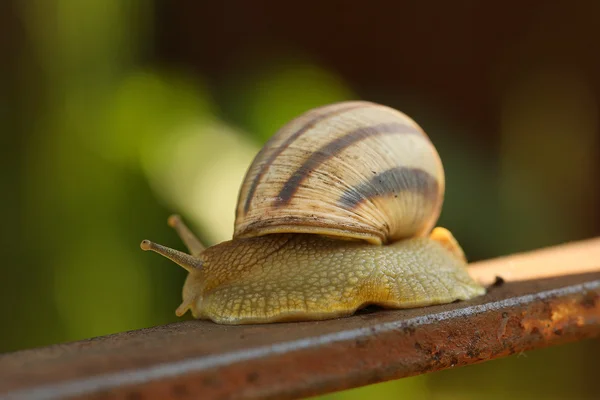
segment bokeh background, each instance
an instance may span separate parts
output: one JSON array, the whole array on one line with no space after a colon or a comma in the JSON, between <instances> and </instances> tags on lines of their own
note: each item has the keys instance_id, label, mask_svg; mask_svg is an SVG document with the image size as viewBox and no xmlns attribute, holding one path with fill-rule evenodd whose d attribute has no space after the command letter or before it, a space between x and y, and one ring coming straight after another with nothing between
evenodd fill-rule
<instances>
[{"instance_id":1,"label":"bokeh background","mask_svg":"<svg viewBox=\"0 0 600 400\"><path fill-rule=\"evenodd\" d=\"M408 113L421 124L437 146L447 171L447 194L440 224L452 229L472 261L600 235L600 127L600 1L359 1L287 2L275 0L179 1L137 0L17 0L0 2L0 204L1 208L0 351L9 351L173 322L185 273L163 258L139 251L139 242L145 237L176 248L184 248L165 222L171 212L182 213L206 243L213 244L231 237L236 194L246 168L260 147L282 123L312 107L340 100L363 99L387 104ZM505 398L593 398L599 395L597 365L600 354L600 341L586 341L485 363L323 396L330 399L414 397L436 399Z\"/></svg>"}]
</instances>

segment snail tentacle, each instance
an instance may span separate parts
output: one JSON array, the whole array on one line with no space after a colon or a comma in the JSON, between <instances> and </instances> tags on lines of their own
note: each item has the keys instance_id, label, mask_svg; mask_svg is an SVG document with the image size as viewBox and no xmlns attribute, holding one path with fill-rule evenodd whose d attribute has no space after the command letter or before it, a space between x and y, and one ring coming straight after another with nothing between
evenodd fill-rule
<instances>
[{"instance_id":1,"label":"snail tentacle","mask_svg":"<svg viewBox=\"0 0 600 400\"><path fill-rule=\"evenodd\" d=\"M192 256L197 257L205 250L205 247L197 237L187 226L182 220L179 215L173 214L168 219L168 225L174 229L177 233L180 238L184 243Z\"/></svg>"},{"instance_id":2,"label":"snail tentacle","mask_svg":"<svg viewBox=\"0 0 600 400\"><path fill-rule=\"evenodd\" d=\"M196 269L200 269L203 264L202 260L186 253L152 242L148 240L143 240L140 245L141 249L145 251L152 251L157 253L169 259L179 265L185 269L190 272Z\"/></svg>"}]
</instances>

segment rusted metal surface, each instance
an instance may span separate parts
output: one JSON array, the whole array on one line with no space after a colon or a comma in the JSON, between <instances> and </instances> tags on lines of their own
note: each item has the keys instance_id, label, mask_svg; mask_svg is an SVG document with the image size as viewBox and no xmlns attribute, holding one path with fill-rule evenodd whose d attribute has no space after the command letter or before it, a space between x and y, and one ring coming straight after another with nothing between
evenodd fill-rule
<instances>
[{"instance_id":1,"label":"rusted metal surface","mask_svg":"<svg viewBox=\"0 0 600 400\"><path fill-rule=\"evenodd\" d=\"M506 281L518 281L549 278L561 276L594 272L600 272L600 237L541 249L528 253L514 254L473 264L469 268L470 275L479 282L486 287L494 282L497 276L501 276Z\"/></svg>"},{"instance_id":2,"label":"rusted metal surface","mask_svg":"<svg viewBox=\"0 0 600 400\"><path fill-rule=\"evenodd\" d=\"M480 362L538 348L600 335L600 272L540 280L507 283L490 289L487 295L471 301L409 310L364 312L356 316L329 321L242 326L225 326L203 321L190 321L76 342L0 355L0 397L20 399L80 397L97 399L112 398L132 399L237 398L297 398Z\"/></svg>"}]
</instances>

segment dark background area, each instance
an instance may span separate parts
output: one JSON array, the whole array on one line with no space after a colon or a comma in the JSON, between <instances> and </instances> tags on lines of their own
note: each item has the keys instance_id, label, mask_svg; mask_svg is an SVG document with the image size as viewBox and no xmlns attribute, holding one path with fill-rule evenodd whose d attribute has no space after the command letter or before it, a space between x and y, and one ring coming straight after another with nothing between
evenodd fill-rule
<instances>
[{"instance_id":1,"label":"dark background area","mask_svg":"<svg viewBox=\"0 0 600 400\"><path fill-rule=\"evenodd\" d=\"M163 259L140 252L139 243L144 237L177 248L183 247L165 223L170 212L181 213L209 245L231 237L235 200L245 169L262 144L286 121L312 107L336 101L362 99L389 105L409 114L425 129L440 152L447 175L446 200L439 224L452 230L472 261L599 235L600 229L599 197L600 3L596 1L507 1L500 3L472 1L337 1L319 2L244 1L32 0L0 3L0 146L2 274L0 280L0 351L8 351L173 322L185 273ZM346 399L375 395L392 398L403 396L437 399L502 398L594 398L600 394L595 381L600 342L594 340L538 351L478 365L373 386L323 397Z\"/></svg>"}]
</instances>

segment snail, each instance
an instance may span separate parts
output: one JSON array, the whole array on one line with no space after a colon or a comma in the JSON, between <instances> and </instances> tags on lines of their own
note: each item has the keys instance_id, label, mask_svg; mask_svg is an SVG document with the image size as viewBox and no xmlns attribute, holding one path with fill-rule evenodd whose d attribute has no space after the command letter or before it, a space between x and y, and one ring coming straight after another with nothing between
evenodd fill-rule
<instances>
[{"instance_id":1,"label":"snail","mask_svg":"<svg viewBox=\"0 0 600 400\"><path fill-rule=\"evenodd\" d=\"M248 169L239 192L233 239L205 248L178 216L171 216L168 221L189 249L190 255L146 240L141 243L142 250L152 250L170 259L188 271L182 294L183 301L176 311L178 317L190 310L193 317L223 324L267 323L285 321L320 320L347 316L368 305L397 309L417 307L470 299L483 294L486 290L471 278L463 250L449 231L435 226L441 211L445 187L444 170L436 149L424 131L407 115L390 107L365 101L351 101L327 105L310 110L288 122L261 149Z\"/></svg>"}]
</instances>

